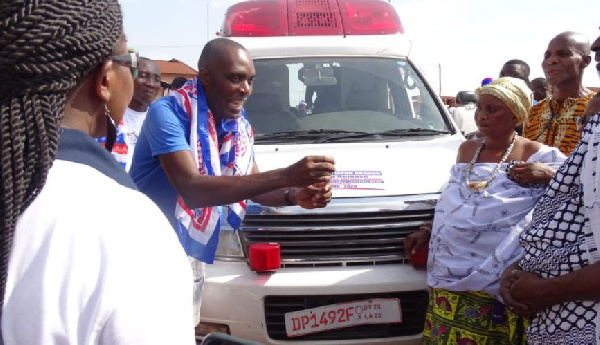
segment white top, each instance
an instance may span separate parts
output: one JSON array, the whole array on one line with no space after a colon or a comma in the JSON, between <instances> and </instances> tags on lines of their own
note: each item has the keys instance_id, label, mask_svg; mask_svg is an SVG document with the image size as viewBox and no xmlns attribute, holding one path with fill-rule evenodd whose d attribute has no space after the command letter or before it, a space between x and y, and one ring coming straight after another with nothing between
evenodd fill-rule
<instances>
[{"instance_id":1,"label":"white top","mask_svg":"<svg viewBox=\"0 0 600 345\"><path fill-rule=\"evenodd\" d=\"M195 344L192 320L192 275L188 261L171 227L158 208L143 194L125 187L88 165L62 160L56 160L48 175L47 182L42 191L18 221L9 265L5 299L2 317L2 331L5 344Z\"/></svg>"},{"instance_id":2,"label":"white top","mask_svg":"<svg viewBox=\"0 0 600 345\"><path fill-rule=\"evenodd\" d=\"M147 112L138 112L128 107L125 111L122 123L119 126L119 133L123 134L125 143L127 146L127 151L120 154L113 152L113 153L118 161L125 164L125 170L128 172L130 168L136 144Z\"/></svg>"},{"instance_id":3,"label":"white top","mask_svg":"<svg viewBox=\"0 0 600 345\"><path fill-rule=\"evenodd\" d=\"M469 163L457 163L451 170L451 176L447 188L441 195L436 206L428 255L428 286L445 289L451 291L483 291L493 295L498 295L499 283L498 279L504 268L522 256L522 249L519 244L519 234L532 218L530 212L544 192L545 186L522 187L508 178L506 171L509 164L504 163L495 177L484 191L472 191L467 188L465 180ZM527 162L541 162L557 167L564 161L565 156L555 147L542 146L540 150L529 158ZM470 181L486 181L491 175L498 163L476 163L470 175Z\"/></svg>"},{"instance_id":4,"label":"white top","mask_svg":"<svg viewBox=\"0 0 600 345\"><path fill-rule=\"evenodd\" d=\"M125 111L124 115L123 120L125 124L128 128L128 133L131 133L131 138L127 135L128 143L132 143L134 146L137 142L137 138L139 135L144 120L147 112L139 112L132 109L128 107Z\"/></svg>"},{"instance_id":5,"label":"white top","mask_svg":"<svg viewBox=\"0 0 600 345\"><path fill-rule=\"evenodd\" d=\"M462 132L466 135L473 132L477 131L478 129L475 122L475 113L476 107L474 103L469 103L464 106L456 107L452 115L457 125Z\"/></svg>"}]
</instances>

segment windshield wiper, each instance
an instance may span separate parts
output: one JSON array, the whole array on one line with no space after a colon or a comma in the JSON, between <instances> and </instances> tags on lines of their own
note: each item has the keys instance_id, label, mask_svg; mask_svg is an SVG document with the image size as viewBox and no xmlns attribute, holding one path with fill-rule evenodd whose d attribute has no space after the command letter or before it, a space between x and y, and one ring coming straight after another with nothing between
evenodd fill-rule
<instances>
[{"instance_id":1,"label":"windshield wiper","mask_svg":"<svg viewBox=\"0 0 600 345\"><path fill-rule=\"evenodd\" d=\"M446 130L439 130L419 128L411 128L407 129L397 129L380 132L375 133L382 136L393 136L420 135L444 134L450 134L450 132Z\"/></svg>"},{"instance_id":2,"label":"windshield wiper","mask_svg":"<svg viewBox=\"0 0 600 345\"><path fill-rule=\"evenodd\" d=\"M334 130L322 129L316 130L312 130L298 131L291 131L270 133L256 134L255 137L255 142L266 141L285 138L286 139L308 139L313 140L316 138L330 137L332 135L363 135L369 133L363 132L350 131L340 130Z\"/></svg>"},{"instance_id":3,"label":"windshield wiper","mask_svg":"<svg viewBox=\"0 0 600 345\"><path fill-rule=\"evenodd\" d=\"M315 143L322 143L348 139L354 139L371 138L380 139L392 137L424 136L444 134L450 134L450 132L430 129L416 128L410 128L408 129L397 129L379 132L375 132L369 133L365 132L359 133L342 133L325 137L315 141Z\"/></svg>"},{"instance_id":4,"label":"windshield wiper","mask_svg":"<svg viewBox=\"0 0 600 345\"><path fill-rule=\"evenodd\" d=\"M412 128L408 129L397 129L379 132L371 132L351 131L332 129L325 129L298 131L292 131L269 133L259 134L255 135L255 142L263 142L274 141L283 139L290 140L309 140L313 143L322 143L331 142L348 139L358 139L369 138L382 139L388 137L426 136L431 135L448 134L451 132L437 130L417 128Z\"/></svg>"}]
</instances>

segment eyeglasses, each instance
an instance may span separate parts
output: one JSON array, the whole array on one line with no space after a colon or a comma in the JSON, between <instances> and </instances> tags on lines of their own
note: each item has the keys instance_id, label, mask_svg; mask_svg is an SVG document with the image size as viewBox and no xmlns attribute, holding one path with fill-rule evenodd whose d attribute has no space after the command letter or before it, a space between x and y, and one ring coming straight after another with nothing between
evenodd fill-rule
<instances>
[{"instance_id":1,"label":"eyeglasses","mask_svg":"<svg viewBox=\"0 0 600 345\"><path fill-rule=\"evenodd\" d=\"M138 63L139 57L138 53L129 53L125 54L111 56L109 59L121 65L129 68L133 78L137 78L138 74Z\"/></svg>"},{"instance_id":2,"label":"eyeglasses","mask_svg":"<svg viewBox=\"0 0 600 345\"><path fill-rule=\"evenodd\" d=\"M584 116L580 116L575 118L575 121L576 127L578 131L583 131L586 125L589 121L594 115L588 115Z\"/></svg>"}]
</instances>

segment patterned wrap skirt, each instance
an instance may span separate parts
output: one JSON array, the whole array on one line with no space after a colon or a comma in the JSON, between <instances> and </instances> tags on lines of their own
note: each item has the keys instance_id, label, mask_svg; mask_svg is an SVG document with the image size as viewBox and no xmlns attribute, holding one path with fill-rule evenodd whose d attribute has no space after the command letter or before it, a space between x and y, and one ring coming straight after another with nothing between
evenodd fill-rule
<instances>
[{"instance_id":1,"label":"patterned wrap skirt","mask_svg":"<svg viewBox=\"0 0 600 345\"><path fill-rule=\"evenodd\" d=\"M488 294L483 292L455 292L434 288L431 293L427 312L423 337L423 344L490 345L527 344L524 330L527 326L527 322L524 318L517 316Z\"/></svg>"}]
</instances>

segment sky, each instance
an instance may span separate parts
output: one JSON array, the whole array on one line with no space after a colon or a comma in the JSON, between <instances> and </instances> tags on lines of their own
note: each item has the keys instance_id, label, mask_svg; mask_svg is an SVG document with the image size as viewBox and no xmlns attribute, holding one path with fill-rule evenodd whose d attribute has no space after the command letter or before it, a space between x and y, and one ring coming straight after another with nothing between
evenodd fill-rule
<instances>
[{"instance_id":1,"label":"sky","mask_svg":"<svg viewBox=\"0 0 600 345\"><path fill-rule=\"evenodd\" d=\"M541 61L549 41L560 32L575 31L586 35L592 43L600 34L600 0L505 0L501 1L483 0L390 0L400 16L406 35L412 42L412 49L409 56L425 74L434 90L444 96L455 96L458 91L475 89L485 77L496 78L504 62L513 59L525 60L531 67L531 79L544 76L541 67ZM217 37L215 33L220 29L227 7L240 0L121 0L124 16L124 24L130 47L149 58L168 60L175 58L195 68L203 46L208 40ZM592 62L584 74L584 86L600 87L600 79L594 68L593 55Z\"/></svg>"}]
</instances>

